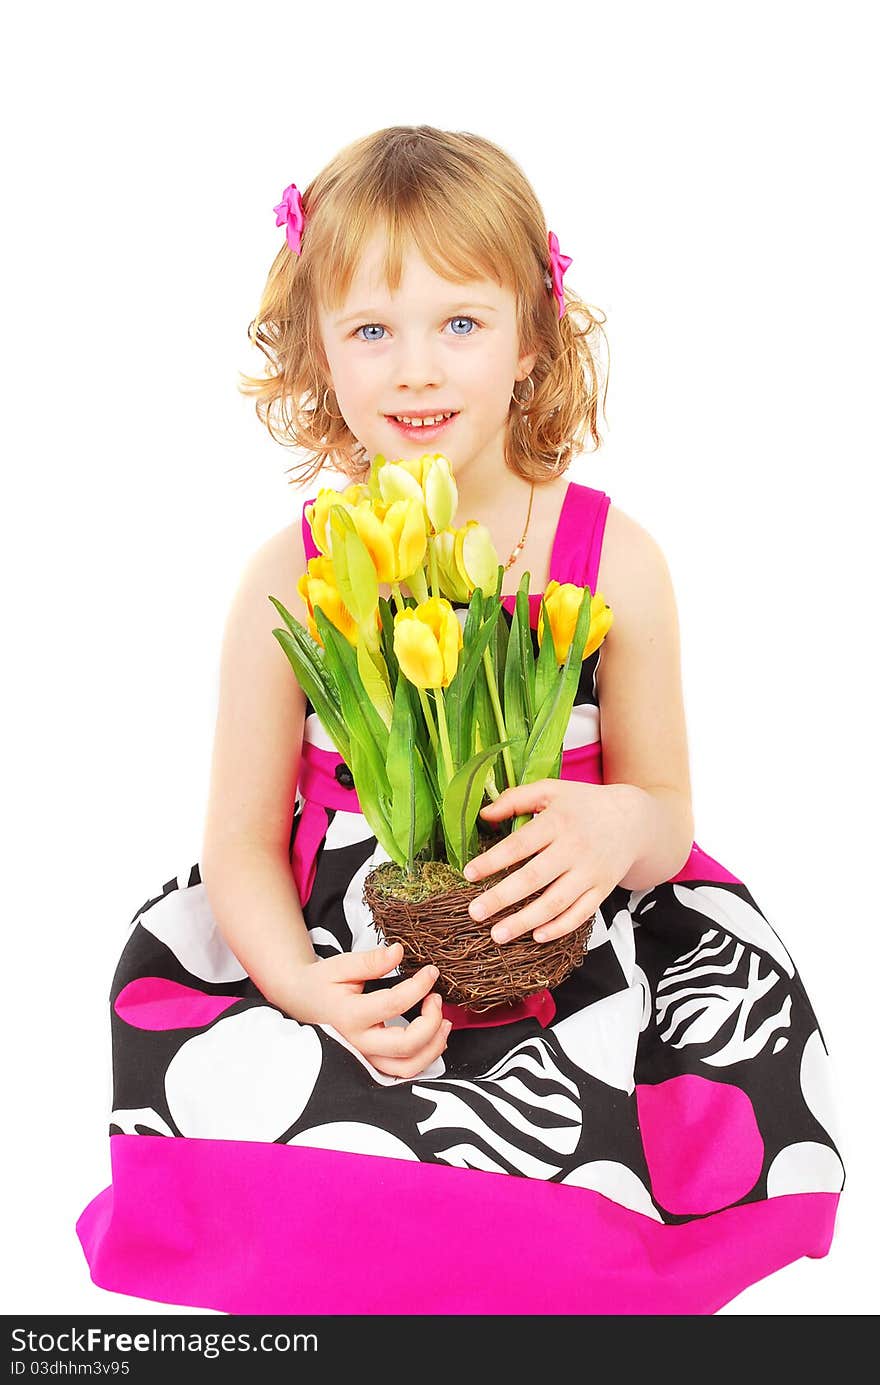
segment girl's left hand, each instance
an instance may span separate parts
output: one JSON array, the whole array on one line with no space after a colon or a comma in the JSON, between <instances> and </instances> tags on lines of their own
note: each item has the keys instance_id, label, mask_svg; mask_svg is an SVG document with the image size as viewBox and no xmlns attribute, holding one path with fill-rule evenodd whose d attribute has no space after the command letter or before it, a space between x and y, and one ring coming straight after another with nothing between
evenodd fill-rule
<instances>
[{"instance_id":1,"label":"girl's left hand","mask_svg":"<svg viewBox=\"0 0 880 1385\"><path fill-rule=\"evenodd\" d=\"M464 873L470 880L480 879L523 859L529 863L492 886L470 903L471 918L483 919L548 885L541 896L520 911L509 915L492 929L492 938L500 944L532 930L536 941L547 941L569 934L589 919L634 864L632 785L596 785L570 780L545 779L507 789L481 810L483 819L491 823L529 812L538 815L468 863Z\"/></svg>"}]
</instances>

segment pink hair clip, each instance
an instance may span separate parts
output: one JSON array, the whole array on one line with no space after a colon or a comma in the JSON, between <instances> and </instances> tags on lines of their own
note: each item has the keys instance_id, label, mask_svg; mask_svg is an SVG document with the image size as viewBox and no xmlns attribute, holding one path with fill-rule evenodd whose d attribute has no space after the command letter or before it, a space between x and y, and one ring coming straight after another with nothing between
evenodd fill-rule
<instances>
[{"instance_id":1,"label":"pink hair clip","mask_svg":"<svg viewBox=\"0 0 880 1385\"><path fill-rule=\"evenodd\" d=\"M291 183L283 192L281 202L272 209L276 214L276 227L286 223L286 234L287 242L292 252L298 255L301 253L301 243L304 218L301 195L295 184Z\"/></svg>"},{"instance_id":2,"label":"pink hair clip","mask_svg":"<svg viewBox=\"0 0 880 1385\"><path fill-rule=\"evenodd\" d=\"M558 316L560 320L564 314L566 307L563 294L563 275L572 262L571 258L561 253L557 236L551 230L548 234L549 255L552 279L549 274L545 274L545 283L548 288L552 287L559 306Z\"/></svg>"}]
</instances>

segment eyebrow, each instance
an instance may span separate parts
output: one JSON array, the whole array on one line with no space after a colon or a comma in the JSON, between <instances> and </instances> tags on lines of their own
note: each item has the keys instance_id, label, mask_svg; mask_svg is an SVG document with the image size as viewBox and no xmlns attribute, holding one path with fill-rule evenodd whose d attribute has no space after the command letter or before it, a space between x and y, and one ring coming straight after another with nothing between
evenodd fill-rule
<instances>
[{"instance_id":1,"label":"eyebrow","mask_svg":"<svg viewBox=\"0 0 880 1385\"><path fill-rule=\"evenodd\" d=\"M341 326L358 318L365 319L371 322L384 315L383 310L369 308L348 315L335 321L335 326ZM494 313L498 311L495 306L487 304L479 304L468 300L451 306L447 310L447 315L462 311L467 308L473 308Z\"/></svg>"}]
</instances>

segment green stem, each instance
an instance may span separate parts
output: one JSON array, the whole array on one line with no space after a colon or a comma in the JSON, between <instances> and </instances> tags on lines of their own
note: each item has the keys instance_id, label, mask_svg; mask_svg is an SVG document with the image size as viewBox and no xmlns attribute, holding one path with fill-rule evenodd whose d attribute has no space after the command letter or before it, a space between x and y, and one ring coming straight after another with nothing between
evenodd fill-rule
<instances>
[{"instance_id":1,"label":"green stem","mask_svg":"<svg viewBox=\"0 0 880 1385\"><path fill-rule=\"evenodd\" d=\"M506 741L508 738L498 691L494 667L488 644L483 652L483 662L486 674L489 695L494 714L499 741ZM515 784L515 775L510 746L503 746L502 754L508 786L512 788Z\"/></svg>"},{"instance_id":2,"label":"green stem","mask_svg":"<svg viewBox=\"0 0 880 1385\"><path fill-rule=\"evenodd\" d=\"M435 546L433 539L429 538L428 543L428 550L429 558L428 562L430 590L433 596L438 596L440 592L440 587Z\"/></svg>"},{"instance_id":3,"label":"green stem","mask_svg":"<svg viewBox=\"0 0 880 1385\"><path fill-rule=\"evenodd\" d=\"M454 778L455 769L453 761L446 717L444 698L442 688L435 689L436 699L437 717L446 773L446 785Z\"/></svg>"}]
</instances>

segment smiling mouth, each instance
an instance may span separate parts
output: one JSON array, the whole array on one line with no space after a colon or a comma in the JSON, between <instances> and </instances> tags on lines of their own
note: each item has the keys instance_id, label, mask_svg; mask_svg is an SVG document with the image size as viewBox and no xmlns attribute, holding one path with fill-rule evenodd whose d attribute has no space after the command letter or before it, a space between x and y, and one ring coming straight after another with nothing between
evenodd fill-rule
<instances>
[{"instance_id":1,"label":"smiling mouth","mask_svg":"<svg viewBox=\"0 0 880 1385\"><path fill-rule=\"evenodd\" d=\"M403 428L417 431L424 428L428 429L437 428L450 421L457 416L459 411L444 411L436 415L430 415L425 418L418 418L411 416L385 415L388 419Z\"/></svg>"}]
</instances>

